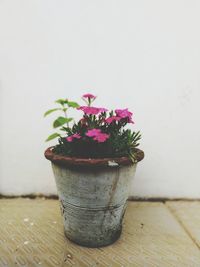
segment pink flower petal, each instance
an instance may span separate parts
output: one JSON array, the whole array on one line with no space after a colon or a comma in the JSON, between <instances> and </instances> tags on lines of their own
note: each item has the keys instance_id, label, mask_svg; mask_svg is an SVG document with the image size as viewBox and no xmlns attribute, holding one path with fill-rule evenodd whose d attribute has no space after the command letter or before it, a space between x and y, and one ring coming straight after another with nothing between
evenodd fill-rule
<instances>
[{"instance_id":1,"label":"pink flower petal","mask_svg":"<svg viewBox=\"0 0 200 267\"><path fill-rule=\"evenodd\" d=\"M126 109L116 109L115 111L116 115L122 119L127 118L129 123L135 123L132 121L132 117L133 113L129 111L128 111L127 107Z\"/></svg>"},{"instance_id":2,"label":"pink flower petal","mask_svg":"<svg viewBox=\"0 0 200 267\"><path fill-rule=\"evenodd\" d=\"M96 128L89 130L88 131L86 134L86 136L91 137L93 137L93 141L94 140L100 143L104 142L109 138L109 134L102 133L100 129L94 129Z\"/></svg>"},{"instance_id":3,"label":"pink flower petal","mask_svg":"<svg viewBox=\"0 0 200 267\"><path fill-rule=\"evenodd\" d=\"M72 136L70 136L65 139L69 142L72 142L73 140Z\"/></svg>"},{"instance_id":4,"label":"pink flower petal","mask_svg":"<svg viewBox=\"0 0 200 267\"><path fill-rule=\"evenodd\" d=\"M80 134L75 134L71 137L78 139L82 138L81 137Z\"/></svg>"},{"instance_id":5,"label":"pink flower petal","mask_svg":"<svg viewBox=\"0 0 200 267\"><path fill-rule=\"evenodd\" d=\"M101 133L101 130L99 129L94 129L96 128L89 130L88 130L86 134L86 136L90 137L94 137Z\"/></svg>"},{"instance_id":6,"label":"pink flower petal","mask_svg":"<svg viewBox=\"0 0 200 267\"><path fill-rule=\"evenodd\" d=\"M89 115L96 115L105 111L107 111L107 109L103 108L92 107L88 106L82 106L76 109L81 110L86 114Z\"/></svg>"},{"instance_id":7,"label":"pink flower petal","mask_svg":"<svg viewBox=\"0 0 200 267\"><path fill-rule=\"evenodd\" d=\"M100 134L94 137L93 139L98 142L101 143L105 142L109 137L109 134L100 133Z\"/></svg>"},{"instance_id":8,"label":"pink flower petal","mask_svg":"<svg viewBox=\"0 0 200 267\"><path fill-rule=\"evenodd\" d=\"M121 118L116 116L114 116L107 118L105 121L109 124L110 124L114 121L118 121L122 119Z\"/></svg>"},{"instance_id":9,"label":"pink flower petal","mask_svg":"<svg viewBox=\"0 0 200 267\"><path fill-rule=\"evenodd\" d=\"M99 108L99 111L100 113L108 111L108 109L104 108Z\"/></svg>"},{"instance_id":10,"label":"pink flower petal","mask_svg":"<svg viewBox=\"0 0 200 267\"><path fill-rule=\"evenodd\" d=\"M81 135L79 134L74 134L72 135L67 137L66 139L68 142L72 142L74 138L75 139L80 139L81 137Z\"/></svg>"},{"instance_id":11,"label":"pink flower petal","mask_svg":"<svg viewBox=\"0 0 200 267\"><path fill-rule=\"evenodd\" d=\"M89 93L86 94L85 94L81 97L86 98L95 99L97 97Z\"/></svg>"}]
</instances>

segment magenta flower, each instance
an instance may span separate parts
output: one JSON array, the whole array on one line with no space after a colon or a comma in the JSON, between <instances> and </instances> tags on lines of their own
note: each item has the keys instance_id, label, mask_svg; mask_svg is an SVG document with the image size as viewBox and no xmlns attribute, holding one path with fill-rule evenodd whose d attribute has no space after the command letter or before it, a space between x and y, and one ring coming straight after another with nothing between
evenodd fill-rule
<instances>
[{"instance_id":1,"label":"magenta flower","mask_svg":"<svg viewBox=\"0 0 200 267\"><path fill-rule=\"evenodd\" d=\"M65 139L69 142L72 142L74 138L75 139L80 139L81 138L80 134L74 134L70 136Z\"/></svg>"},{"instance_id":2,"label":"magenta flower","mask_svg":"<svg viewBox=\"0 0 200 267\"><path fill-rule=\"evenodd\" d=\"M99 112L102 113L103 112L107 112L109 110L105 108L99 108Z\"/></svg>"},{"instance_id":3,"label":"magenta flower","mask_svg":"<svg viewBox=\"0 0 200 267\"><path fill-rule=\"evenodd\" d=\"M108 118L104 121L107 122L109 124L110 124L114 121L118 121L122 119L121 118L116 116L113 116Z\"/></svg>"},{"instance_id":4,"label":"magenta flower","mask_svg":"<svg viewBox=\"0 0 200 267\"><path fill-rule=\"evenodd\" d=\"M101 133L101 130L99 129L94 129L96 128L89 130L88 130L86 134L86 136L90 137L94 137Z\"/></svg>"},{"instance_id":5,"label":"magenta flower","mask_svg":"<svg viewBox=\"0 0 200 267\"><path fill-rule=\"evenodd\" d=\"M89 93L87 94L85 94L81 97L86 98L95 99L97 97Z\"/></svg>"},{"instance_id":6,"label":"magenta flower","mask_svg":"<svg viewBox=\"0 0 200 267\"><path fill-rule=\"evenodd\" d=\"M86 134L86 136L91 137L93 137L93 141L94 140L100 143L104 142L109 138L109 134L102 133L100 129L94 129L96 128L89 130L88 131Z\"/></svg>"},{"instance_id":7,"label":"magenta flower","mask_svg":"<svg viewBox=\"0 0 200 267\"><path fill-rule=\"evenodd\" d=\"M107 109L103 108L92 107L88 106L82 106L76 109L81 110L86 114L89 115L96 115L103 112L107 111Z\"/></svg>"},{"instance_id":8,"label":"magenta flower","mask_svg":"<svg viewBox=\"0 0 200 267\"><path fill-rule=\"evenodd\" d=\"M72 142L73 141L73 137L71 136L70 136L65 139L69 142Z\"/></svg>"},{"instance_id":9,"label":"magenta flower","mask_svg":"<svg viewBox=\"0 0 200 267\"><path fill-rule=\"evenodd\" d=\"M118 118L119 117L122 119L126 118L126 120L127 118L129 123L134 123L132 119L132 117L133 113L128 111L127 107L126 109L116 109L115 112Z\"/></svg>"},{"instance_id":10,"label":"magenta flower","mask_svg":"<svg viewBox=\"0 0 200 267\"><path fill-rule=\"evenodd\" d=\"M110 136L109 134L101 133L99 134L93 138L94 140L100 143L102 143L106 141Z\"/></svg>"},{"instance_id":11,"label":"magenta flower","mask_svg":"<svg viewBox=\"0 0 200 267\"><path fill-rule=\"evenodd\" d=\"M73 138L80 139L81 138L80 134L75 134L74 133Z\"/></svg>"}]
</instances>

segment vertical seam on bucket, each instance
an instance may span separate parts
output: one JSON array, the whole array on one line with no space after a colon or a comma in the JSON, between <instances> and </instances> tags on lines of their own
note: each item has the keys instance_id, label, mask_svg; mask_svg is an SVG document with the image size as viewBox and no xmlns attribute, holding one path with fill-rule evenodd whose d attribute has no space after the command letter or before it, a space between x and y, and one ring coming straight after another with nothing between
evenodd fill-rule
<instances>
[{"instance_id":1,"label":"vertical seam on bucket","mask_svg":"<svg viewBox=\"0 0 200 267\"><path fill-rule=\"evenodd\" d=\"M109 210L110 205L114 196L115 188L116 190L117 186L120 176L120 168L117 168L117 171L116 178L114 178L114 182L113 182L110 194L110 197L107 208L104 212L104 214L101 225L101 229L102 229L106 215L107 210Z\"/></svg>"}]
</instances>

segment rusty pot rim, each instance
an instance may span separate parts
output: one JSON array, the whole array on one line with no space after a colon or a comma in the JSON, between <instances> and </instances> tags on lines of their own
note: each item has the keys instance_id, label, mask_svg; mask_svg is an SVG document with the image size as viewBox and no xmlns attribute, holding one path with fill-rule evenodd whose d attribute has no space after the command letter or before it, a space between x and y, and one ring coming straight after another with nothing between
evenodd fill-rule
<instances>
[{"instance_id":1,"label":"rusty pot rim","mask_svg":"<svg viewBox=\"0 0 200 267\"><path fill-rule=\"evenodd\" d=\"M133 163L130 158L126 157L110 158L84 158L70 157L62 155L56 154L51 150L55 147L50 147L46 149L44 154L45 158L58 165L66 166L83 167L103 167L101 166L108 167L112 167L123 166L132 165ZM136 157L136 163L140 161L144 158L144 152L136 147L135 159Z\"/></svg>"}]
</instances>

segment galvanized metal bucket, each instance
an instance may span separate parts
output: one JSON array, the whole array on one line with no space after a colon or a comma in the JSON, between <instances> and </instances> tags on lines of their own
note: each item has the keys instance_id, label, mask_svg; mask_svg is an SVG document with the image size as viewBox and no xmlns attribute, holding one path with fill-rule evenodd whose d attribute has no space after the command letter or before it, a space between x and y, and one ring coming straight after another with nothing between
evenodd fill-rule
<instances>
[{"instance_id":1,"label":"galvanized metal bucket","mask_svg":"<svg viewBox=\"0 0 200 267\"><path fill-rule=\"evenodd\" d=\"M126 207L126 202L129 195L129 191L131 187L131 182L134 176L136 169L136 164L121 165L115 161L107 160L107 166L101 166L93 164L90 166L86 166L78 164L72 165L59 164L59 160L55 160L50 159L52 162L52 166L55 178L63 216L65 233L66 237L78 244L89 247L99 247L111 244L119 238L122 228L122 222Z\"/></svg>"}]
</instances>

